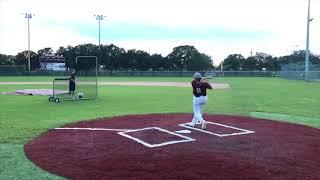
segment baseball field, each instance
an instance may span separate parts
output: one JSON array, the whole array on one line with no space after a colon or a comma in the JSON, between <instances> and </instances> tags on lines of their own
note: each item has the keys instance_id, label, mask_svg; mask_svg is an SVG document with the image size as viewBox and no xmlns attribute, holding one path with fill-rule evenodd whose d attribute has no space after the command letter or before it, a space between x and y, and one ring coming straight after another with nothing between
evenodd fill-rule
<instances>
[{"instance_id":1,"label":"baseball field","mask_svg":"<svg viewBox=\"0 0 320 180\"><path fill-rule=\"evenodd\" d=\"M124 85L99 85L99 96L97 100L77 101L66 101L59 103L49 103L47 96L32 96L0 94L0 179L134 179L267 179L320 179L320 129L320 83L270 78L228 78L214 78L213 82L229 84L229 88L212 90L208 95L209 99L204 111L204 117L209 123L206 131L187 128L183 124L192 120L192 87ZM7 92L22 89L36 89L51 88L52 77L20 77L0 77L0 92ZM99 77L99 83L110 82L165 82L189 83L193 78L127 77ZM21 84L21 82L35 82L28 84ZM182 130L189 133L178 133ZM3 82L15 82L9 84Z\"/></svg>"}]
</instances>

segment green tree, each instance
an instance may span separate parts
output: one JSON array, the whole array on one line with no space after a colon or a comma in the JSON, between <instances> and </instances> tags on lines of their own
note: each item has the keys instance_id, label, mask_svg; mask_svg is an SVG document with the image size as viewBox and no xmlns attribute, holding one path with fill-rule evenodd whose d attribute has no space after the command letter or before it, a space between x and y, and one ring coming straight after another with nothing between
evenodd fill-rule
<instances>
[{"instance_id":1,"label":"green tree","mask_svg":"<svg viewBox=\"0 0 320 180\"><path fill-rule=\"evenodd\" d=\"M128 63L126 67L127 68L130 70L147 70L151 68L151 63L148 61L150 56L147 52L139 50L131 49L132 50L128 50L125 56L125 57L128 61Z\"/></svg>"},{"instance_id":2,"label":"green tree","mask_svg":"<svg viewBox=\"0 0 320 180\"><path fill-rule=\"evenodd\" d=\"M165 70L166 70L166 68L165 59L161 56L163 55L158 54L154 54L150 56L148 61L150 62L150 69L154 71Z\"/></svg>"},{"instance_id":3,"label":"green tree","mask_svg":"<svg viewBox=\"0 0 320 180\"><path fill-rule=\"evenodd\" d=\"M204 54L201 54L194 46L184 45L185 46L180 46L173 48L173 50L167 57L169 61L168 63L169 65L170 70L195 70L193 71L206 70L212 68L212 62L211 57L208 56Z\"/></svg>"},{"instance_id":4,"label":"green tree","mask_svg":"<svg viewBox=\"0 0 320 180\"><path fill-rule=\"evenodd\" d=\"M243 67L245 62L245 58L240 54L231 54L222 62L223 64L223 70L230 71L238 71L242 70Z\"/></svg>"},{"instance_id":5,"label":"green tree","mask_svg":"<svg viewBox=\"0 0 320 180\"><path fill-rule=\"evenodd\" d=\"M279 69L279 64L278 66L277 58L275 58L268 54L260 52L257 52L255 56L254 57L256 61L255 60L255 64L256 62L254 70L263 70L263 69L267 70L274 71L278 69Z\"/></svg>"},{"instance_id":6,"label":"green tree","mask_svg":"<svg viewBox=\"0 0 320 180\"><path fill-rule=\"evenodd\" d=\"M101 49L101 63L106 69L113 70L123 69L123 67L127 62L125 58L124 58L126 51L122 48L120 48L112 44L110 45L102 46Z\"/></svg>"},{"instance_id":7,"label":"green tree","mask_svg":"<svg viewBox=\"0 0 320 180\"><path fill-rule=\"evenodd\" d=\"M150 60L150 56L147 52L140 50L136 51L136 53L135 58L137 63L136 64L136 69L142 71L150 70L151 68L151 64L152 64Z\"/></svg>"},{"instance_id":8,"label":"green tree","mask_svg":"<svg viewBox=\"0 0 320 180\"><path fill-rule=\"evenodd\" d=\"M14 65L15 61L15 56L10 55L0 54L0 65Z\"/></svg>"},{"instance_id":9,"label":"green tree","mask_svg":"<svg viewBox=\"0 0 320 180\"><path fill-rule=\"evenodd\" d=\"M246 58L243 63L242 70L247 71L253 71L258 70L259 64L258 60L253 56L249 56L251 57Z\"/></svg>"},{"instance_id":10,"label":"green tree","mask_svg":"<svg viewBox=\"0 0 320 180\"><path fill-rule=\"evenodd\" d=\"M40 57L44 55L45 54L53 54L53 51L51 47L46 47L48 48L41 49L37 51L37 55Z\"/></svg>"},{"instance_id":11,"label":"green tree","mask_svg":"<svg viewBox=\"0 0 320 180\"><path fill-rule=\"evenodd\" d=\"M13 64L18 65L25 65L27 71L28 67L28 51L24 51L19 53L15 56L15 63ZM30 68L31 70L35 70L39 68L40 68L39 57L35 52L31 51L30 54Z\"/></svg>"}]
</instances>

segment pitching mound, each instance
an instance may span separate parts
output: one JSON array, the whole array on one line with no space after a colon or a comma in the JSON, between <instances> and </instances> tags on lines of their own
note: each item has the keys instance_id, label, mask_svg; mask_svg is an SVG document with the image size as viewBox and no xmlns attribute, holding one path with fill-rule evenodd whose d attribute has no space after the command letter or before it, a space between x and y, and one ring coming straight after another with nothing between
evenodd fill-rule
<instances>
[{"instance_id":1,"label":"pitching mound","mask_svg":"<svg viewBox=\"0 0 320 180\"><path fill-rule=\"evenodd\" d=\"M132 115L81 122L68 125L64 127L50 130L34 140L25 145L26 156L38 166L52 173L72 179L227 179L316 179L320 179L320 153L320 129L299 125L246 117L218 115L204 115L208 122L206 130L185 126L185 123L191 120L192 114L152 114L150 115Z\"/></svg>"},{"instance_id":2,"label":"pitching mound","mask_svg":"<svg viewBox=\"0 0 320 180\"><path fill-rule=\"evenodd\" d=\"M53 92L53 90L51 89L24 89L22 90L18 90L11 92L2 92L2 94L6 94L19 95L30 95L47 96L52 96ZM64 94L68 93L68 91L55 90L55 94Z\"/></svg>"}]
</instances>

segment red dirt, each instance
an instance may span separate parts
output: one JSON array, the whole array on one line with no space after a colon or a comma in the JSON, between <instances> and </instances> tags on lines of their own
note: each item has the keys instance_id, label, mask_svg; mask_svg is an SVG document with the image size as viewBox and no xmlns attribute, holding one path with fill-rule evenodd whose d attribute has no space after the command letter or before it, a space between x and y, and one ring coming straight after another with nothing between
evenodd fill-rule
<instances>
[{"instance_id":1,"label":"red dirt","mask_svg":"<svg viewBox=\"0 0 320 180\"><path fill-rule=\"evenodd\" d=\"M150 148L120 135L115 131L60 130L50 130L34 140L25 145L25 153L30 160L43 169L58 175L73 179L227 179L282 179L292 179L296 180L307 179L320 179L320 129L299 125L246 117L217 115L205 115L205 120L254 131L254 134L220 137L193 130L190 134L181 134L197 140L192 142L185 142L158 147ZM177 124L188 122L192 119L192 114L153 114L151 115L133 115L88 121L68 125L64 127L101 128L138 129L149 127L158 127L172 132L184 129ZM168 141L182 139L153 129L152 129L148 130L128 133L128 135L138 138L151 144L158 144ZM210 124L206 130L218 133L237 133L239 130L225 131L221 128Z\"/></svg>"}]
</instances>

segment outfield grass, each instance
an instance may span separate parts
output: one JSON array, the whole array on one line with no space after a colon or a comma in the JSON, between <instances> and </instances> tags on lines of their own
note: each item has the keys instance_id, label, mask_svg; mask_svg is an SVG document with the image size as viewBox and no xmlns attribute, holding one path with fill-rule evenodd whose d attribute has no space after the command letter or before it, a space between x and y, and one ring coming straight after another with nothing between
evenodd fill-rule
<instances>
[{"instance_id":1,"label":"outfield grass","mask_svg":"<svg viewBox=\"0 0 320 180\"><path fill-rule=\"evenodd\" d=\"M28 96L0 95L0 179L55 179L59 177L44 172L27 160L23 153L23 144L49 129L61 126L67 123L74 122L82 120L128 114L164 113L179 112L192 112L192 101L191 88L177 87L149 87L127 86L99 86L99 99L92 101L65 102L58 104L48 102L46 96ZM209 101L205 111L212 114L232 114L248 116L254 112L264 112L283 114L295 116L304 116L313 117L304 119L298 118L289 119L283 118L279 120L302 124L320 128L320 83L311 83L300 81L285 80L274 78L220 78L216 81L229 83L232 88L225 90L216 90L209 93ZM109 81L146 81L181 81L186 82L192 80L188 78L117 78L105 78ZM51 85L0 85L0 92L29 88L51 88ZM47 81L49 77L39 77L28 79L31 77L0 77L0 81ZM99 79L104 81L104 77Z\"/></svg>"}]
</instances>

